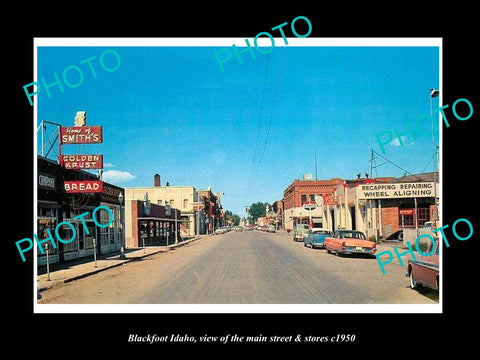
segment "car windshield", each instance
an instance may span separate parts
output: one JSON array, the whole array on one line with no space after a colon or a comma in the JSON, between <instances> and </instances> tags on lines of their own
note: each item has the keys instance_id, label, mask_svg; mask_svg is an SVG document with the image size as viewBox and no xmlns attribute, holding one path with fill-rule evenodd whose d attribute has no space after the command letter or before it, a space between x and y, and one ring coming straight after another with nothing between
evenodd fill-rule
<instances>
[{"instance_id":1,"label":"car windshield","mask_svg":"<svg viewBox=\"0 0 480 360\"><path fill-rule=\"evenodd\" d=\"M300 224L295 227L300 230L304 230L309 228L309 225L305 224Z\"/></svg>"},{"instance_id":2,"label":"car windshield","mask_svg":"<svg viewBox=\"0 0 480 360\"><path fill-rule=\"evenodd\" d=\"M311 232L314 234L329 235L330 235L330 232L327 230L315 230Z\"/></svg>"},{"instance_id":3,"label":"car windshield","mask_svg":"<svg viewBox=\"0 0 480 360\"><path fill-rule=\"evenodd\" d=\"M365 235L361 232L353 231L341 231L340 234L342 238L352 238L361 239L365 240L366 239Z\"/></svg>"}]
</instances>

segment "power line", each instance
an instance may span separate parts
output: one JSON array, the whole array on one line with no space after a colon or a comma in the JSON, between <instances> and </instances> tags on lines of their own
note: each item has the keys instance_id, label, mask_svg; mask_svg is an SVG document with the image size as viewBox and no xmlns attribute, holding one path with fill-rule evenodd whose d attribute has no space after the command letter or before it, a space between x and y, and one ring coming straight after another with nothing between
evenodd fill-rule
<instances>
[{"instance_id":1,"label":"power line","mask_svg":"<svg viewBox=\"0 0 480 360\"><path fill-rule=\"evenodd\" d=\"M407 174L411 175L416 178L420 180L422 180L421 178L416 175L415 175L404 169L388 159L376 152L377 151L372 150L372 156L374 152L376 154L379 156L396 167L400 169L406 173Z\"/></svg>"},{"instance_id":2,"label":"power line","mask_svg":"<svg viewBox=\"0 0 480 360\"><path fill-rule=\"evenodd\" d=\"M262 121L265 98L266 81L267 77L268 67L268 62L269 54L267 54L266 58L266 62L264 76L264 80L262 97L260 114L258 120L257 135L256 139L255 144L254 154L251 166L249 177L248 176L247 191L250 192L251 190L251 185L253 181L255 172L255 161L257 156L257 152L260 134L260 129Z\"/></svg>"},{"instance_id":3,"label":"power line","mask_svg":"<svg viewBox=\"0 0 480 360\"><path fill-rule=\"evenodd\" d=\"M264 77L263 92L262 96L261 109L259 118L258 122L257 135L255 145L254 155L252 163L256 163L255 162L257 151L258 143L260 131L261 122L263 117L263 112L265 96L266 82L267 73L268 67L268 62L269 54L268 55L267 53L265 70Z\"/></svg>"},{"instance_id":4,"label":"power line","mask_svg":"<svg viewBox=\"0 0 480 360\"><path fill-rule=\"evenodd\" d=\"M250 192L253 184L260 168L260 164L262 163L263 157L265 155L265 151L267 147L268 139L270 135L270 130L272 123L273 117L273 113L275 109L275 102L276 104L278 90L285 66L286 61L288 52L288 48L283 58L282 66L275 87L275 92L273 96L273 100L272 109L270 115L270 119L268 123L267 133L263 147L262 156L261 154L260 159L257 163L257 166L255 172L252 179L249 184L248 191ZM262 112L263 110L263 99L262 101ZM263 84L265 85L265 80ZM251 165L254 167L254 164ZM266 68L265 73L266 75ZM268 66L268 61L267 64ZM264 88L265 91L265 86Z\"/></svg>"},{"instance_id":5,"label":"power line","mask_svg":"<svg viewBox=\"0 0 480 360\"><path fill-rule=\"evenodd\" d=\"M278 89L283 72L286 61L286 59L288 52L288 47L287 49L284 56L282 65L278 80L277 81L275 89L274 97L273 102L270 119L269 123L265 142L262 154L260 160L260 164L263 159L267 144L271 126L277 96Z\"/></svg>"}]
</instances>

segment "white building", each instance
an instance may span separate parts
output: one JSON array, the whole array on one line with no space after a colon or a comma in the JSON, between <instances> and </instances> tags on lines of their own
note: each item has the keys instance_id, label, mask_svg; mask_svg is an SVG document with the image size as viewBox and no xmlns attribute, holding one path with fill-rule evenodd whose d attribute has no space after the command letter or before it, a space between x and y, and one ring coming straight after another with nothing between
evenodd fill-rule
<instances>
[{"instance_id":1,"label":"white building","mask_svg":"<svg viewBox=\"0 0 480 360\"><path fill-rule=\"evenodd\" d=\"M199 222L203 222L203 217L197 219L199 212L194 210L193 204L200 201L200 197L194 186L170 186L167 182L167 186L161 186L160 175L156 174L154 175L154 187L139 187L125 188L125 196L126 200L145 200L146 195L152 204L153 203L160 205L170 205L171 208L175 208L181 211L181 220L182 224L186 229L188 236L193 236L196 232L196 228Z\"/></svg>"}]
</instances>

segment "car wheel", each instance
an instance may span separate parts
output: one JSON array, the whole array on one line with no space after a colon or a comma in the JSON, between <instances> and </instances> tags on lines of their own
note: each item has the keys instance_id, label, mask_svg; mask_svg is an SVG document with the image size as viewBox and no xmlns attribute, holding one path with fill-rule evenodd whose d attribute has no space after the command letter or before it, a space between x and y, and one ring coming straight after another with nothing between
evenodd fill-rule
<instances>
[{"instance_id":1,"label":"car wheel","mask_svg":"<svg viewBox=\"0 0 480 360\"><path fill-rule=\"evenodd\" d=\"M304 242L304 247L307 247L307 243Z\"/></svg>"},{"instance_id":2,"label":"car wheel","mask_svg":"<svg viewBox=\"0 0 480 360\"><path fill-rule=\"evenodd\" d=\"M418 284L414 278L413 273L411 273L410 276L410 286L412 289L416 289L418 288Z\"/></svg>"}]
</instances>

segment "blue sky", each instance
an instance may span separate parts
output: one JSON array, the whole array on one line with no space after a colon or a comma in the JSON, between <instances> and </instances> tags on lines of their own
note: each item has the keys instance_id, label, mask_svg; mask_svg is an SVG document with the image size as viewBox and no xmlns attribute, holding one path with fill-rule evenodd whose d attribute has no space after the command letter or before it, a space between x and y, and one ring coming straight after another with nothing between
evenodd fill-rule
<instances>
[{"instance_id":1,"label":"blue sky","mask_svg":"<svg viewBox=\"0 0 480 360\"><path fill-rule=\"evenodd\" d=\"M439 87L439 47L311 47L277 46L267 55L256 53L253 60L248 53L242 55L242 65L234 57L224 64L225 72L221 71L214 57L214 52L225 47L203 47L43 46L38 48L38 78L52 84L55 72L61 77L65 68L74 64L83 70L84 80L75 89L64 84L63 94L56 85L50 88L51 98L42 89L37 96L38 121L47 120L71 127L77 110L87 110L87 125L103 125L104 144L86 145L64 145L64 153L104 154L104 180L123 187L152 186L154 173L160 173L163 185L167 180L172 185L194 185L198 190L211 186L213 191L225 192L222 202L225 208L243 216L245 206L257 201L272 202L282 198L284 189L295 179L306 173L315 174L315 148L317 153L318 179L355 178L357 173L370 172L371 148L381 154L375 135L384 131L406 131L417 117L430 113L429 89ZM434 170L432 162L425 168L433 155L432 136L407 136L404 147L395 141L385 146L385 157L412 173ZM108 49L116 50L122 62L117 70L108 73L99 64L100 53ZM384 176L401 176L404 172L390 164L384 164L373 175ZM95 80L87 65L79 63L96 55L92 63L97 75ZM80 82L76 72L71 69L67 74L70 83ZM104 59L107 67L115 66L115 57L106 55ZM434 109L439 108L439 99L434 98ZM435 131L435 142L438 146L438 125ZM431 123L422 123L426 132ZM377 166L385 161L377 158Z\"/></svg>"}]
</instances>

